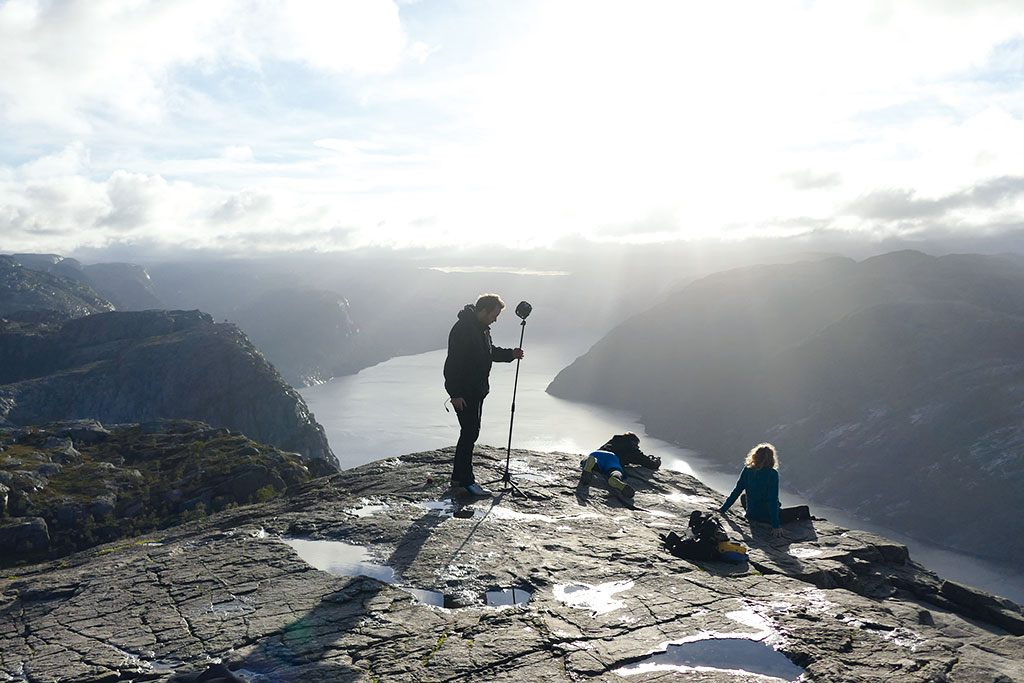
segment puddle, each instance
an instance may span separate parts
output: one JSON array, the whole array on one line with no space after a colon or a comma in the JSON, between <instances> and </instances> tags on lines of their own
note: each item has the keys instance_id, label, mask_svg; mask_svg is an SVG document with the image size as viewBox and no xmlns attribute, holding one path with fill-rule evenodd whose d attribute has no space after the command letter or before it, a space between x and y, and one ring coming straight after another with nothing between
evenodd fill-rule
<instances>
[{"instance_id":1,"label":"puddle","mask_svg":"<svg viewBox=\"0 0 1024 683\"><path fill-rule=\"evenodd\" d=\"M759 675L789 681L797 681L804 670L794 664L782 654L763 642L739 638L703 638L689 642L668 645L665 652L655 654L642 661L616 670L619 675L628 676L654 672L717 672L735 675Z\"/></svg>"},{"instance_id":2,"label":"puddle","mask_svg":"<svg viewBox=\"0 0 1024 683\"><path fill-rule=\"evenodd\" d=\"M450 500L442 500L440 501L425 501L417 502L416 505L431 511L436 511L438 515L451 515L454 510L454 503Z\"/></svg>"},{"instance_id":3,"label":"puddle","mask_svg":"<svg viewBox=\"0 0 1024 683\"><path fill-rule=\"evenodd\" d=\"M294 549L301 559L317 569L336 575L355 576L366 576L387 583L395 583L394 571L391 567L372 563L366 547L335 541L287 538L283 541Z\"/></svg>"},{"instance_id":4,"label":"puddle","mask_svg":"<svg viewBox=\"0 0 1024 683\"><path fill-rule=\"evenodd\" d=\"M631 581L616 581L593 586L588 584L578 584L556 585L553 591L554 597L568 606L579 608L588 609L596 613L606 613L622 607L625 603L612 597L616 593L630 589L635 584Z\"/></svg>"},{"instance_id":5,"label":"puddle","mask_svg":"<svg viewBox=\"0 0 1024 683\"><path fill-rule=\"evenodd\" d=\"M487 606L526 605L532 596L531 593L522 589L511 588L494 591L489 591L485 594Z\"/></svg>"},{"instance_id":6,"label":"puddle","mask_svg":"<svg viewBox=\"0 0 1024 683\"><path fill-rule=\"evenodd\" d=\"M348 510L346 512L359 518L363 518L375 515L389 508L389 506L385 504L379 504L365 498L360 501L361 503L360 507Z\"/></svg>"},{"instance_id":7,"label":"puddle","mask_svg":"<svg viewBox=\"0 0 1024 683\"><path fill-rule=\"evenodd\" d=\"M824 553L821 549L813 547L799 547L792 545L789 548L788 553L792 556L801 559L809 558L823 555Z\"/></svg>"},{"instance_id":8,"label":"puddle","mask_svg":"<svg viewBox=\"0 0 1024 683\"><path fill-rule=\"evenodd\" d=\"M424 604L446 608L465 607L464 603L456 602L453 596L435 591L404 586L397 582L393 568L372 562L369 551L365 547L338 541L291 538L281 539L294 549L300 558L315 568L335 575L368 577L396 586L409 593ZM484 603L490 607L527 604L532 596L530 592L516 588L491 591L482 596Z\"/></svg>"}]
</instances>

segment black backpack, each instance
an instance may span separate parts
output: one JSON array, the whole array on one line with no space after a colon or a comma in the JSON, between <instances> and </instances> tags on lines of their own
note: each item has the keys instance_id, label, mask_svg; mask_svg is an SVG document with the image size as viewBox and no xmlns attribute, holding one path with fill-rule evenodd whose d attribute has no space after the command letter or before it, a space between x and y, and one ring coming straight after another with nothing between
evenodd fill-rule
<instances>
[{"instance_id":1,"label":"black backpack","mask_svg":"<svg viewBox=\"0 0 1024 683\"><path fill-rule=\"evenodd\" d=\"M682 559L702 561L709 561L718 559L718 544L729 539L717 518L711 513L703 513L699 511L693 511L690 516L687 529L682 536L672 532L663 537L663 546L673 555Z\"/></svg>"}]
</instances>

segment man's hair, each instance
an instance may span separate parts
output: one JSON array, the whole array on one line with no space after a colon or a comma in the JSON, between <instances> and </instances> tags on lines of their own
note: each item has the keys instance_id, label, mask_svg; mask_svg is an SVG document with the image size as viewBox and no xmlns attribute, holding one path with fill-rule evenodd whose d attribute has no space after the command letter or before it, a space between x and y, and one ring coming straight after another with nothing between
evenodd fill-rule
<instances>
[{"instance_id":1,"label":"man's hair","mask_svg":"<svg viewBox=\"0 0 1024 683\"><path fill-rule=\"evenodd\" d=\"M756 469L769 468L776 468L778 465L778 458L776 450L774 446L768 443L761 443L750 450L746 456L745 465Z\"/></svg>"},{"instance_id":2,"label":"man's hair","mask_svg":"<svg viewBox=\"0 0 1024 683\"><path fill-rule=\"evenodd\" d=\"M503 311L505 304L497 294L484 294L479 296L475 304L475 309L477 312L492 311L496 308Z\"/></svg>"}]
</instances>

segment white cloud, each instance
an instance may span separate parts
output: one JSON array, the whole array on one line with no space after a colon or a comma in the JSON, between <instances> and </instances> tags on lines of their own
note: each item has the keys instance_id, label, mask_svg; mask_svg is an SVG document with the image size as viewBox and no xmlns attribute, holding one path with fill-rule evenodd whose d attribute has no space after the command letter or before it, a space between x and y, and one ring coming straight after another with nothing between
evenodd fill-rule
<instances>
[{"instance_id":1,"label":"white cloud","mask_svg":"<svg viewBox=\"0 0 1024 683\"><path fill-rule=\"evenodd\" d=\"M794 234L805 230L899 231L897 222L848 210L862 197L897 211L947 207L941 198L961 197L997 178L1015 176L1024 150L1024 93L1015 70L1024 51L1024 15L1013 2L747 2L697 5L666 0L525 2L497 22L493 4L448 6L383 0L322 1L95 0L81 3L0 0L0 221L27 242L62 239L71 244L139 237L204 244L243 240L252 245L425 244L487 241L522 246L545 244L569 233L606 241ZM1021 220L1017 202L972 202L934 213L970 232Z\"/></svg>"},{"instance_id":2,"label":"white cloud","mask_svg":"<svg viewBox=\"0 0 1024 683\"><path fill-rule=\"evenodd\" d=\"M135 121L151 121L160 117L168 103L175 69L182 67L218 68L226 63L259 70L265 62L280 60L298 62L314 68L359 74L385 73L400 63L406 42L395 5L388 0L350 0L342 3L325 0L269 0L255 3L238 0L210 3L203 0L91 0L87 2L51 2L47 0L8 0L0 5L0 64L4 65L4 78L0 80L0 99L5 117L15 122L43 122L78 131L89 129L83 111L96 109Z\"/></svg>"}]
</instances>

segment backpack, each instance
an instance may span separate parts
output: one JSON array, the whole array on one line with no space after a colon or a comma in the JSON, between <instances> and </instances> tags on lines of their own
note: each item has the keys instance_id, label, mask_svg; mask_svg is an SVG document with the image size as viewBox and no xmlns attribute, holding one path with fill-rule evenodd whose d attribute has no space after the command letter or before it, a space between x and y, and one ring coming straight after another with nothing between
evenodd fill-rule
<instances>
[{"instance_id":1,"label":"backpack","mask_svg":"<svg viewBox=\"0 0 1024 683\"><path fill-rule=\"evenodd\" d=\"M740 564L748 560L747 548L741 544L729 541L718 542L717 551L720 559L724 561Z\"/></svg>"},{"instance_id":2,"label":"backpack","mask_svg":"<svg viewBox=\"0 0 1024 683\"><path fill-rule=\"evenodd\" d=\"M670 532L667 536L663 537L663 545L673 555L685 560L710 561L719 559L718 545L729 540L719 521L710 513L703 513L699 511L693 511L690 516L687 530L680 536L674 532Z\"/></svg>"}]
</instances>

